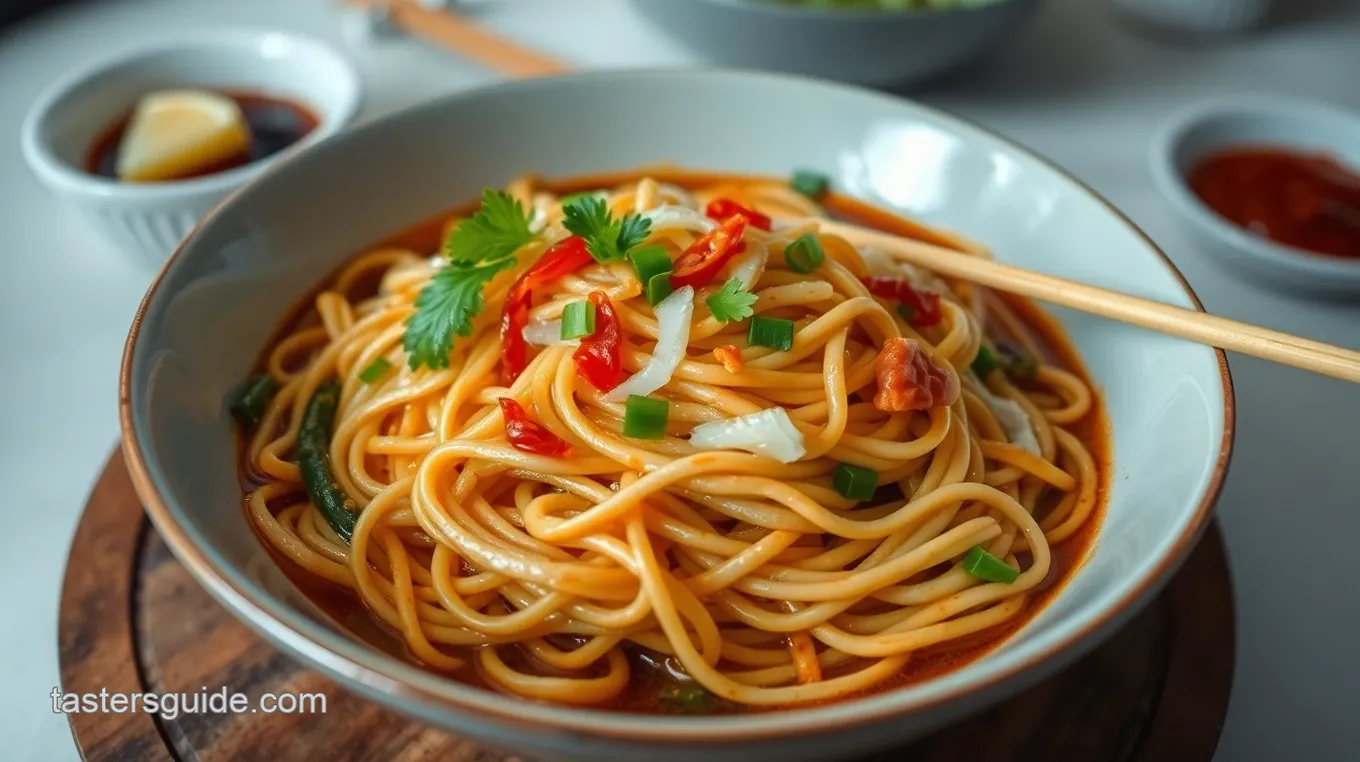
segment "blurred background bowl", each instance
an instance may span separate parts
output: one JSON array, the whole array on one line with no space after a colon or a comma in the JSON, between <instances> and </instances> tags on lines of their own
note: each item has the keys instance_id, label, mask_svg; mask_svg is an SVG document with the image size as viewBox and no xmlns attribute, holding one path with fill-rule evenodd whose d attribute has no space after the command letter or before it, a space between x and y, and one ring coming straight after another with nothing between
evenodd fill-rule
<instances>
[{"instance_id":1,"label":"blurred background bowl","mask_svg":"<svg viewBox=\"0 0 1360 762\"><path fill-rule=\"evenodd\" d=\"M1331 155L1350 168L1360 167L1360 114L1323 104L1276 95L1223 96L1202 102L1172 116L1154 137L1151 160L1154 181L1203 251L1270 286L1292 288L1336 295L1360 293L1360 261L1307 252L1265 238L1239 227L1217 213L1196 196L1186 178L1198 161L1220 149L1262 147Z\"/></svg>"},{"instance_id":2,"label":"blurred background bowl","mask_svg":"<svg viewBox=\"0 0 1360 762\"><path fill-rule=\"evenodd\" d=\"M660 30L693 50L721 64L808 75L879 87L916 85L941 76L979 58L1022 24L1039 5L1039 0L998 0L969 8L905 10L844 9L761 0L631 0L638 11Z\"/></svg>"},{"instance_id":3,"label":"blurred background bowl","mask_svg":"<svg viewBox=\"0 0 1360 762\"><path fill-rule=\"evenodd\" d=\"M1173 31L1195 34L1229 34L1251 30L1265 23L1275 7L1275 0L1109 0L1115 8L1131 18Z\"/></svg>"}]
</instances>

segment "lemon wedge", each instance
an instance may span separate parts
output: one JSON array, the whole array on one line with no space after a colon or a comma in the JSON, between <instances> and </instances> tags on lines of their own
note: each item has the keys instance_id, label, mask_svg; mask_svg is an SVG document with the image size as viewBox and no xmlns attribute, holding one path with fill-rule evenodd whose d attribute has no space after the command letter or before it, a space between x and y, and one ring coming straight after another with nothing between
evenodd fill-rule
<instances>
[{"instance_id":1,"label":"lemon wedge","mask_svg":"<svg viewBox=\"0 0 1360 762\"><path fill-rule=\"evenodd\" d=\"M116 170L120 179L132 182L151 182L169 180L189 176L246 153L251 143L251 133L240 107L233 99L214 93L196 90L176 90L149 94L138 102L121 142Z\"/></svg>"}]
</instances>

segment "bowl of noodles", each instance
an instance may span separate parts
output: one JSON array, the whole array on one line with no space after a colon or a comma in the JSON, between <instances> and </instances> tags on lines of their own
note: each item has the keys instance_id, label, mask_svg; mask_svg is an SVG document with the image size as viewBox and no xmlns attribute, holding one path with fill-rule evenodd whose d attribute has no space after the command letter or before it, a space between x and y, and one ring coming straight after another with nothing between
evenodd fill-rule
<instances>
[{"instance_id":1,"label":"bowl of noodles","mask_svg":"<svg viewBox=\"0 0 1360 762\"><path fill-rule=\"evenodd\" d=\"M840 760L911 739L1032 683L1091 648L1155 596L1205 528L1228 461L1233 419L1231 387L1221 352L911 268L852 233L867 228L1188 306L1199 304L1171 263L1115 209L1049 163L979 128L913 103L843 86L756 73L616 72L512 83L447 97L366 125L281 163L205 218L152 284L129 337L121 381L123 444L134 482L158 531L185 566L222 604L275 645L362 695L420 720L533 759L613 759Z\"/></svg>"}]
</instances>

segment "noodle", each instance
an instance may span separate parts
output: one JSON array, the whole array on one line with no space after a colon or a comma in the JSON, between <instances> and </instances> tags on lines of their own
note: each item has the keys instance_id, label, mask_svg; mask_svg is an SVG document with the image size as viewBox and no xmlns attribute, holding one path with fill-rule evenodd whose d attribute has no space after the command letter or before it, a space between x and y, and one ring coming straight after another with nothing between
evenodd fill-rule
<instances>
[{"instance_id":1,"label":"noodle","mask_svg":"<svg viewBox=\"0 0 1360 762\"><path fill-rule=\"evenodd\" d=\"M1053 362L1007 302L974 285L949 285L816 229L823 208L779 182L733 179L693 190L642 178L602 195L612 215L638 214L652 220L647 240L675 258L720 226L702 210L722 198L775 219L770 231L747 225L741 250L694 299L686 350L664 385L648 396L668 402L669 417L659 440L623 436L629 406L594 388L573 362L579 342L533 347L524 372L508 386L499 319L515 282L549 247L565 238L562 200L526 177L508 190L532 214L535 236L485 288L485 307L453 343L447 368L410 368L401 338L421 290L446 263L423 252L385 246L352 259L312 301L312 313L272 346L262 366L279 386L247 444L248 516L266 543L309 576L342 587L399 637L414 658L436 670L479 677L499 690L532 699L582 705L616 705L637 675L639 649L732 705L781 706L837 699L872 689L910 668L914 653L1016 621L1051 575L1052 545L1070 538L1098 516L1098 461L1073 429L1096 405L1085 380ZM527 319L551 340L569 304L602 292L617 313L624 370L636 375L658 355L664 327L628 261L585 266L535 290ZM342 382L328 449L334 483L357 512L349 540L307 494L296 458L307 403L330 377ZM690 431L781 409L803 452L787 464L752 447L697 448ZM906 338L954 397L922 409L884 409L884 354ZM786 351L749 344L746 321L717 319L704 300L730 278L753 292L755 315L791 320L797 331ZM918 325L865 283L874 276L894 276L941 295L938 324ZM509 398L571 452L564 457L527 450L509 439L501 398ZM996 336L1009 337L1038 363L1029 376L969 370ZM880 487L869 500L850 500L832 480L839 462L874 471ZM810 275L790 270L785 250L805 232L815 236L826 259ZM1012 582L989 581L964 568L963 557L978 547L1018 571ZM976 244L929 230L924 234L980 257L987 252ZM360 380L376 360L389 365L381 379Z\"/></svg>"}]
</instances>

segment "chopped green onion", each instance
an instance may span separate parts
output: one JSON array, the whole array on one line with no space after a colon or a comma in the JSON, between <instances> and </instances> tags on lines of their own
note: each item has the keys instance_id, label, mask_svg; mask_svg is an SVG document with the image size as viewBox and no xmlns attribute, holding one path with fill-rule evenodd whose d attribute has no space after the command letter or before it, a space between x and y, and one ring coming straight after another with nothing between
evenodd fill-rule
<instances>
[{"instance_id":1,"label":"chopped green onion","mask_svg":"<svg viewBox=\"0 0 1360 762\"><path fill-rule=\"evenodd\" d=\"M567 304L564 308L562 314L560 338L565 341L576 339L592 335L595 331L596 313L594 305L587 301L577 301Z\"/></svg>"},{"instance_id":2,"label":"chopped green onion","mask_svg":"<svg viewBox=\"0 0 1360 762\"><path fill-rule=\"evenodd\" d=\"M827 193L830 182L827 176L813 171L800 169L794 172L791 183L794 190L803 195L815 200L819 199Z\"/></svg>"},{"instance_id":3,"label":"chopped green onion","mask_svg":"<svg viewBox=\"0 0 1360 762\"><path fill-rule=\"evenodd\" d=\"M802 274L810 273L817 269L825 261L825 254L816 235L812 233L805 233L787 246L784 250L784 258L790 270Z\"/></svg>"},{"instance_id":4,"label":"chopped green onion","mask_svg":"<svg viewBox=\"0 0 1360 762\"><path fill-rule=\"evenodd\" d=\"M363 370L359 375L359 379L366 384L374 384L383 378L391 367L391 363L385 357L378 357Z\"/></svg>"},{"instance_id":5,"label":"chopped green onion","mask_svg":"<svg viewBox=\"0 0 1360 762\"><path fill-rule=\"evenodd\" d=\"M641 283L646 284L650 283L652 278L660 274L667 274L673 271L673 265L665 249L659 246L649 246L631 250L627 256L635 270Z\"/></svg>"},{"instance_id":6,"label":"chopped green onion","mask_svg":"<svg viewBox=\"0 0 1360 762\"><path fill-rule=\"evenodd\" d=\"M897 312L904 320L910 324L917 316L917 312L911 307L905 304L899 304L897 307Z\"/></svg>"},{"instance_id":7,"label":"chopped green onion","mask_svg":"<svg viewBox=\"0 0 1360 762\"><path fill-rule=\"evenodd\" d=\"M666 433L670 403L665 400L651 398L638 395L629 395L625 405L625 415L623 425L623 435L631 438L657 440L663 439Z\"/></svg>"},{"instance_id":8,"label":"chopped green onion","mask_svg":"<svg viewBox=\"0 0 1360 762\"><path fill-rule=\"evenodd\" d=\"M670 273L658 273L650 278L646 283L646 288L645 292L647 301L649 305L656 306L673 292L673 288L670 279Z\"/></svg>"},{"instance_id":9,"label":"chopped green onion","mask_svg":"<svg viewBox=\"0 0 1360 762\"><path fill-rule=\"evenodd\" d=\"M342 386L336 378L330 378L320 383L306 405L299 427L295 447L296 461L306 493L336 534L347 544L351 541L358 514L355 501L344 492L333 475L329 450L331 428L339 401Z\"/></svg>"},{"instance_id":10,"label":"chopped green onion","mask_svg":"<svg viewBox=\"0 0 1360 762\"><path fill-rule=\"evenodd\" d=\"M761 346L775 349L781 351L789 351L793 346L795 325L792 320L768 317L758 315L751 318L748 333L748 344L752 346Z\"/></svg>"},{"instance_id":11,"label":"chopped green onion","mask_svg":"<svg viewBox=\"0 0 1360 762\"><path fill-rule=\"evenodd\" d=\"M987 347L984 345L979 347L977 355L971 364L971 368L980 379L986 379L989 374L1000 367L1000 363Z\"/></svg>"},{"instance_id":12,"label":"chopped green onion","mask_svg":"<svg viewBox=\"0 0 1360 762\"><path fill-rule=\"evenodd\" d=\"M659 695L660 700L665 704L684 714L703 714L711 711L715 702L716 697L701 685L693 682L677 682L663 689Z\"/></svg>"},{"instance_id":13,"label":"chopped green onion","mask_svg":"<svg viewBox=\"0 0 1360 762\"><path fill-rule=\"evenodd\" d=\"M1020 574L1018 570L1006 564L1003 560L988 552L980 546L974 546L964 555L963 566L964 570L974 576L987 581L1010 584L1014 582Z\"/></svg>"},{"instance_id":14,"label":"chopped green onion","mask_svg":"<svg viewBox=\"0 0 1360 762\"><path fill-rule=\"evenodd\" d=\"M833 486L841 496L851 500L862 501L871 499L878 486L879 477L876 471L844 463L839 463L833 473Z\"/></svg>"},{"instance_id":15,"label":"chopped green onion","mask_svg":"<svg viewBox=\"0 0 1360 762\"><path fill-rule=\"evenodd\" d=\"M251 378L240 388L229 407L230 413L244 429L251 430L258 426L271 400L277 391L278 385L270 375L266 373Z\"/></svg>"},{"instance_id":16,"label":"chopped green onion","mask_svg":"<svg viewBox=\"0 0 1360 762\"><path fill-rule=\"evenodd\" d=\"M1033 379L1037 371L1037 362L1034 356L1024 348L1008 342L998 342L996 347L1001 365L1007 374L1017 379Z\"/></svg>"}]
</instances>

